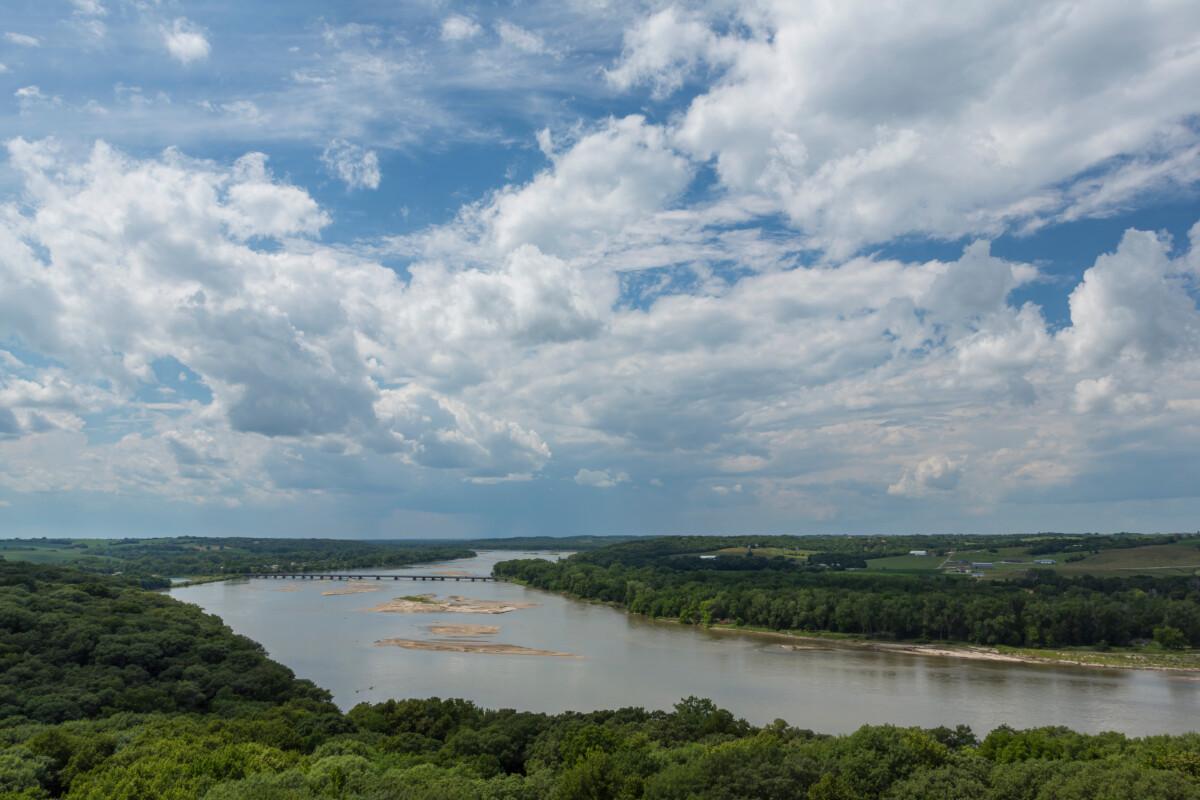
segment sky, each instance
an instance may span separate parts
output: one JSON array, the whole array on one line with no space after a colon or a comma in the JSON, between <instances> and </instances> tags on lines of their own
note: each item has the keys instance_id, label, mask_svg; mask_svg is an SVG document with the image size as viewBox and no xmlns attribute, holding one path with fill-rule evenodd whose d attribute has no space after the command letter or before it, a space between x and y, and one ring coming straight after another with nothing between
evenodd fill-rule
<instances>
[{"instance_id":1,"label":"sky","mask_svg":"<svg viewBox=\"0 0 1200 800\"><path fill-rule=\"evenodd\" d=\"M1196 530L1200 524L1200 5L1191 0L984 3L768 0L673 3L579 0L476 3L301 0L4 0L0 43L0 536L284 535L371 538L653 533L893 533Z\"/></svg>"}]
</instances>

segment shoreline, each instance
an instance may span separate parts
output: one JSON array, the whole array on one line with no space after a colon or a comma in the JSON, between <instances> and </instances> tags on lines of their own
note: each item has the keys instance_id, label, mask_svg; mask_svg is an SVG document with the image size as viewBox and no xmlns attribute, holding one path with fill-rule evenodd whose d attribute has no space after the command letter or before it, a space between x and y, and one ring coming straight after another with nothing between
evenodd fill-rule
<instances>
[{"instance_id":1,"label":"shoreline","mask_svg":"<svg viewBox=\"0 0 1200 800\"><path fill-rule=\"evenodd\" d=\"M953 658L1000 663L1120 670L1142 670L1195 676L1200 681L1200 651L1182 651L1179 656L1193 659L1195 663L1178 665L1154 661L1155 657L1172 657L1167 653L1146 653L1134 651L1106 651L1070 650L986 646L951 642L923 643L863 638L852 635L811 631L803 632L781 631L723 623L709 625L689 625L670 618L658 618L632 612L620 604L540 589L510 578L504 580L529 589L567 598L573 601L610 607L630 617L650 622L686 627L723 634L741 634L809 645L808 649L818 649L814 646L854 648L916 656Z\"/></svg>"},{"instance_id":2,"label":"shoreline","mask_svg":"<svg viewBox=\"0 0 1200 800\"><path fill-rule=\"evenodd\" d=\"M744 634L801 644L793 649L819 649L823 647L840 647L917 656L953 658L1001 663L1015 663L1035 665L1083 667L1093 669L1147 670L1200 675L1200 662L1193 666L1156 663L1152 659L1154 655L1135 652L1109 651L1041 650L1036 648L992 647L962 643L922 643L846 637L841 635L812 632L800 633L743 627L729 624L718 624L701 629L726 634ZM667 620L659 620L673 624L683 624Z\"/></svg>"}]
</instances>

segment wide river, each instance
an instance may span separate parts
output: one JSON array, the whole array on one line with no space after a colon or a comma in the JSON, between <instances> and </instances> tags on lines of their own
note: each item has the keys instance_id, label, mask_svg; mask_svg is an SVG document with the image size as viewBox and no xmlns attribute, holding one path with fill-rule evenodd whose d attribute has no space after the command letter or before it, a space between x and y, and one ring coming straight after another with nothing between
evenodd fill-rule
<instances>
[{"instance_id":1,"label":"wide river","mask_svg":"<svg viewBox=\"0 0 1200 800\"><path fill-rule=\"evenodd\" d=\"M688 695L707 697L756 724L779 719L821 732L849 732L868 722L931 726L965 723L981 734L1003 723L1019 727L1063 725L1086 732L1116 730L1134 735L1200 730L1200 678L1188 674L999 663L874 651L834 646L793 651L766 637L653 622L602 606L582 603L508 583L385 581L376 592L328 596L322 593L348 584L323 581L252 580L208 584L171 590L171 595L219 616L236 631L263 644L272 657L332 692L339 706L404 697L463 697L486 707L553 712L634 706L666 709ZM574 654L573 658L427 651L375 646L382 638L435 639L428 626L449 624L496 625L500 631L481 640ZM533 607L496 615L453 613L372 613L367 609L394 597L425 593L538 604ZM549 555L491 551L470 559L396 570L361 570L370 573L439 574L459 572L486 576L498 560Z\"/></svg>"}]
</instances>

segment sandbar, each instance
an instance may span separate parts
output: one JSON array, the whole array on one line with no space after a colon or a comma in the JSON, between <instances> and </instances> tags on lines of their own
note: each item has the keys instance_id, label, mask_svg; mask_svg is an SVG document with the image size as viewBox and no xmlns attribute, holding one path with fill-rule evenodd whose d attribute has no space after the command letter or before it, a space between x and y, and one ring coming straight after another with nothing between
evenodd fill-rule
<instances>
[{"instance_id":1,"label":"sandbar","mask_svg":"<svg viewBox=\"0 0 1200 800\"><path fill-rule=\"evenodd\" d=\"M467 636L487 635L499 633L499 626L469 624L444 624L428 626L428 630L434 634L449 636Z\"/></svg>"},{"instance_id":2,"label":"sandbar","mask_svg":"<svg viewBox=\"0 0 1200 800\"><path fill-rule=\"evenodd\" d=\"M578 657L571 653L556 651L543 650L514 645L488 642L453 640L418 640L395 638L376 641L375 646L392 646L415 650L442 652L491 654L554 657Z\"/></svg>"},{"instance_id":3,"label":"sandbar","mask_svg":"<svg viewBox=\"0 0 1200 800\"><path fill-rule=\"evenodd\" d=\"M438 599L433 593L395 598L372 608L371 611L389 613L432 613L439 612L499 614L536 606L536 603L495 600L485 600L471 599L456 595L452 595L444 599Z\"/></svg>"}]
</instances>

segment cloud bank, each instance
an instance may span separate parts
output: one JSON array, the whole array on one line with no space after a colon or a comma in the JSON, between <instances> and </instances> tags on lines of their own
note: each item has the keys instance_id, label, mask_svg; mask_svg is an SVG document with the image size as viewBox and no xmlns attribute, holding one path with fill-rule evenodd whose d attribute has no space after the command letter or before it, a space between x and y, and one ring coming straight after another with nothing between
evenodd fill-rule
<instances>
[{"instance_id":1,"label":"cloud bank","mask_svg":"<svg viewBox=\"0 0 1200 800\"><path fill-rule=\"evenodd\" d=\"M321 55L289 75L288 102L266 90L194 104L238 149L203 159L186 147L146 148L34 135L8 137L9 188L0 207L0 491L6 515L55 502L100 509L113 497L130 508L182 509L205 526L256 529L272 518L309 532L367 535L757 530L836 531L1165 528L1189 523L1200 506L1192 476L1200 470L1200 224L1173 236L1152 222L1105 229L1106 245L1071 249L1071 270L1039 254L1015 258L1012 243L1191 196L1200 174L1196 100L1177 87L1200 82L1194 3L1135 7L1032 3L983 8L764 3L634 9L615 31L540 26L513 7L493 16L438 15L405 30L464 67L450 79L412 57L383 23L321 27L310 45ZM483 188L455 189L445 214L404 225L395 208L417 180L383 180L379 162L416 150L455 169L485 141L498 168ZM480 119L460 152L440 138L483 88L532 100L511 113L537 121L519 135L496 134L497 118ZM586 115L523 90L554 69L625 111ZM180 18L160 28L161 48L196 75L217 32ZM74 93L22 78L15 102L30 122L76 109ZM179 113L171 97L123 84L120 101L147 119ZM304 145L276 159L268 130L284 128ZM345 235L347 221L366 214L379 220L370 236ZM409 114L402 129L382 130L387 107ZM76 3L79 14L112 22L99 3ZM609 36L604 58L579 65ZM444 97L421 93L442 78Z\"/></svg>"}]
</instances>

